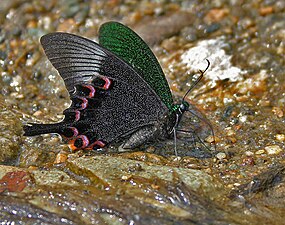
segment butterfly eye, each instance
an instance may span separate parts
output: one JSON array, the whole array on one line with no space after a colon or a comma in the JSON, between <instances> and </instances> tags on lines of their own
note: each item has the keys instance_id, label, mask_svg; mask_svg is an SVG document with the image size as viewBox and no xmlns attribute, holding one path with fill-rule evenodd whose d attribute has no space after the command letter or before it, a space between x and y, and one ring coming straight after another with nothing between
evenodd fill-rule
<instances>
[{"instance_id":1,"label":"butterfly eye","mask_svg":"<svg viewBox=\"0 0 285 225\"><path fill-rule=\"evenodd\" d=\"M185 102L187 101L182 101L182 102L179 106L180 110L183 112L185 112L189 107L189 103Z\"/></svg>"}]
</instances>

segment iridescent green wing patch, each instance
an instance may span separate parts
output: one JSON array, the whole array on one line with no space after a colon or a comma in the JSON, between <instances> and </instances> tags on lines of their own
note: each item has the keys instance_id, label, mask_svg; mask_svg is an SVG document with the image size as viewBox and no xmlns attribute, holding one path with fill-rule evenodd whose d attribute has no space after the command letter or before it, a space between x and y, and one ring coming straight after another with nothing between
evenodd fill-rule
<instances>
[{"instance_id":1,"label":"iridescent green wing patch","mask_svg":"<svg viewBox=\"0 0 285 225\"><path fill-rule=\"evenodd\" d=\"M136 72L148 83L155 92L161 99L163 103L167 106L170 111L173 107L173 101L171 92L164 74L155 56L151 50L145 42L133 31L129 28L117 22L107 22L100 27L99 34L99 43L104 47L113 53L133 67Z\"/></svg>"}]
</instances>

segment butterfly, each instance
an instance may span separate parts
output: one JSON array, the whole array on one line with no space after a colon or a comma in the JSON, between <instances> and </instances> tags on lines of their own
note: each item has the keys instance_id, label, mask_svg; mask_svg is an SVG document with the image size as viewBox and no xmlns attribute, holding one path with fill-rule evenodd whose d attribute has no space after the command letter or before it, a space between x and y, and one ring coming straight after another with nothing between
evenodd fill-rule
<instances>
[{"instance_id":1,"label":"butterfly","mask_svg":"<svg viewBox=\"0 0 285 225\"><path fill-rule=\"evenodd\" d=\"M57 32L42 36L40 40L46 55L51 63L57 70L64 81L72 102L69 108L63 111L64 119L60 122L52 124L41 124L29 123L23 127L25 136L31 136L49 133L58 133L69 142L70 147L74 150L81 149L100 149L109 144L121 140L125 140L121 148L128 149L133 149L149 141L174 137L176 150L176 134L179 130L178 126L184 112L188 111L199 119L205 121L202 116L189 109L191 105L185 100L185 96L189 93L193 86L187 92L180 104L174 104L170 88L163 72L155 56L146 43L131 29L118 22L106 22L99 28L99 44L87 39L73 34ZM193 126L187 132L195 136L198 126ZM199 82L204 72L200 71L201 75L195 83Z\"/></svg>"}]
</instances>

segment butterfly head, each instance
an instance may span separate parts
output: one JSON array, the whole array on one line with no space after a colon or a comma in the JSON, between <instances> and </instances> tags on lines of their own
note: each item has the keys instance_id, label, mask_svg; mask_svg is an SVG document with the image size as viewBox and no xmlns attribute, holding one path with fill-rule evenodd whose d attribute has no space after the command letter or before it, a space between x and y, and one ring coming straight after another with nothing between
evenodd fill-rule
<instances>
[{"instance_id":1,"label":"butterfly head","mask_svg":"<svg viewBox=\"0 0 285 225\"><path fill-rule=\"evenodd\" d=\"M182 101L180 105L179 104L179 109L182 113L188 110L190 105L189 104L187 101L183 100Z\"/></svg>"},{"instance_id":2,"label":"butterfly head","mask_svg":"<svg viewBox=\"0 0 285 225\"><path fill-rule=\"evenodd\" d=\"M176 117L180 118L183 114L184 112L188 110L190 105L189 104L187 101L183 100L181 100L183 101L179 104L174 105L173 110L172 110L175 115L176 113Z\"/></svg>"}]
</instances>

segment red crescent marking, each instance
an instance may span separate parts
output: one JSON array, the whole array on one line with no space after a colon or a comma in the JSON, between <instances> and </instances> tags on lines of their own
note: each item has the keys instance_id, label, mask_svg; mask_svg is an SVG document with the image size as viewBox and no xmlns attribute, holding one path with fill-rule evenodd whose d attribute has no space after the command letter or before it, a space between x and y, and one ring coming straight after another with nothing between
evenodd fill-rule
<instances>
[{"instance_id":1,"label":"red crescent marking","mask_svg":"<svg viewBox=\"0 0 285 225\"><path fill-rule=\"evenodd\" d=\"M75 151L75 150L79 149L83 149L87 147L89 144L89 139L84 135L81 135L77 136L77 138L73 139L69 142L70 148ZM75 141L79 139L81 139L83 143L81 147L79 147L79 148L74 145Z\"/></svg>"},{"instance_id":2,"label":"red crescent marking","mask_svg":"<svg viewBox=\"0 0 285 225\"><path fill-rule=\"evenodd\" d=\"M96 141L90 145L89 145L87 149L92 150L94 149L92 148L96 145L97 145L102 148L106 145L103 141L98 140Z\"/></svg>"},{"instance_id":3,"label":"red crescent marking","mask_svg":"<svg viewBox=\"0 0 285 225\"><path fill-rule=\"evenodd\" d=\"M105 77L101 78L105 81L105 83L103 87L103 89L107 90L107 88L108 90L111 84L111 80L109 78Z\"/></svg>"},{"instance_id":4,"label":"red crescent marking","mask_svg":"<svg viewBox=\"0 0 285 225\"><path fill-rule=\"evenodd\" d=\"M78 128L72 127L69 128L73 131L73 137L76 137L79 133L77 129Z\"/></svg>"},{"instance_id":5,"label":"red crescent marking","mask_svg":"<svg viewBox=\"0 0 285 225\"><path fill-rule=\"evenodd\" d=\"M82 97L77 97L84 102L81 103L81 108L78 110L82 110L85 109L88 105L88 100L86 98Z\"/></svg>"},{"instance_id":6,"label":"red crescent marking","mask_svg":"<svg viewBox=\"0 0 285 225\"><path fill-rule=\"evenodd\" d=\"M77 110L75 112L75 121L73 122L77 122L80 118L80 112L81 111Z\"/></svg>"},{"instance_id":7,"label":"red crescent marking","mask_svg":"<svg viewBox=\"0 0 285 225\"><path fill-rule=\"evenodd\" d=\"M87 88L91 91L90 92L88 96L90 98L94 97L96 90L92 85L83 85L83 87Z\"/></svg>"}]
</instances>

